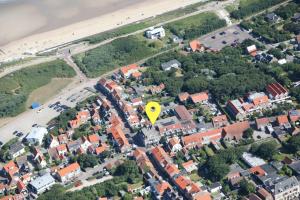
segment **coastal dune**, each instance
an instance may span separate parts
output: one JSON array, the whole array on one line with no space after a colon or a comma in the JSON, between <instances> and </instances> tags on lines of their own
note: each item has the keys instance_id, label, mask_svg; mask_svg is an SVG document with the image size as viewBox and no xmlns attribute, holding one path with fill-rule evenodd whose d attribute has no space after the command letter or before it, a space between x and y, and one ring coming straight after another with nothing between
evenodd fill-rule
<instances>
[{"instance_id":1,"label":"coastal dune","mask_svg":"<svg viewBox=\"0 0 300 200\"><path fill-rule=\"evenodd\" d=\"M0 10L0 26L1 30L0 37L0 61L7 61L20 58L25 53L34 53L95 34L119 27L123 25L135 22L176 9L195 3L203 1L204 0L104 0L43 0L43 6L32 4L11 5L11 9L7 8L2 12L3 6ZM17 12L16 16L10 13Z\"/></svg>"}]
</instances>

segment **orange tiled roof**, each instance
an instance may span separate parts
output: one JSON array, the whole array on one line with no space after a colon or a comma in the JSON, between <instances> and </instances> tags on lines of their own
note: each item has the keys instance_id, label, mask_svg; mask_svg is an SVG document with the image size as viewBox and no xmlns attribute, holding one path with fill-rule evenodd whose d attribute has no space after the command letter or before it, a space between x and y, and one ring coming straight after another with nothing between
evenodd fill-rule
<instances>
[{"instance_id":1,"label":"orange tiled roof","mask_svg":"<svg viewBox=\"0 0 300 200\"><path fill-rule=\"evenodd\" d=\"M80 169L80 167L78 163L76 162L77 163L73 163L66 167L58 171L59 176L62 177L66 176L66 175L75 171L79 169Z\"/></svg>"},{"instance_id":2,"label":"orange tiled roof","mask_svg":"<svg viewBox=\"0 0 300 200\"><path fill-rule=\"evenodd\" d=\"M248 121L242 121L244 122L239 122L226 126L224 129L225 136L228 137L235 138L237 140L241 139L245 130L246 130L251 127L250 126L250 125Z\"/></svg>"},{"instance_id":3,"label":"orange tiled roof","mask_svg":"<svg viewBox=\"0 0 300 200\"><path fill-rule=\"evenodd\" d=\"M189 97L190 96L189 93L185 92L184 93L180 93L178 96L178 98L181 102L186 101Z\"/></svg>"},{"instance_id":4,"label":"orange tiled roof","mask_svg":"<svg viewBox=\"0 0 300 200\"><path fill-rule=\"evenodd\" d=\"M151 150L152 154L157 161L157 162L162 163L165 161L167 161L167 163L170 159L169 155L165 152L163 148L159 146L156 147Z\"/></svg>"},{"instance_id":5,"label":"orange tiled roof","mask_svg":"<svg viewBox=\"0 0 300 200\"><path fill-rule=\"evenodd\" d=\"M26 188L25 184L21 181L19 180L17 183L17 187L19 191L23 191L25 188L26 190Z\"/></svg>"},{"instance_id":6,"label":"orange tiled roof","mask_svg":"<svg viewBox=\"0 0 300 200\"><path fill-rule=\"evenodd\" d=\"M190 47L192 50L194 52L200 49L201 48L201 44L199 40L194 40L189 43Z\"/></svg>"},{"instance_id":7,"label":"orange tiled roof","mask_svg":"<svg viewBox=\"0 0 300 200\"><path fill-rule=\"evenodd\" d=\"M159 194L163 194L166 190L171 188L171 187L169 183L165 181L162 181L162 182L156 185L156 190L157 190Z\"/></svg>"},{"instance_id":8,"label":"orange tiled roof","mask_svg":"<svg viewBox=\"0 0 300 200\"><path fill-rule=\"evenodd\" d=\"M100 139L99 135L95 134L87 136L88 141L91 143L97 143L101 140Z\"/></svg>"},{"instance_id":9,"label":"orange tiled roof","mask_svg":"<svg viewBox=\"0 0 300 200\"><path fill-rule=\"evenodd\" d=\"M202 132L186 136L185 135L182 139L184 146L190 145L193 144L198 145L202 145L205 138L209 138L211 140L217 140L221 139L222 135L222 130L221 128L219 129L210 130L206 132Z\"/></svg>"},{"instance_id":10,"label":"orange tiled roof","mask_svg":"<svg viewBox=\"0 0 300 200\"><path fill-rule=\"evenodd\" d=\"M266 174L266 173L260 166L256 166L249 169L249 171L253 174L260 176L265 176Z\"/></svg>"},{"instance_id":11,"label":"orange tiled roof","mask_svg":"<svg viewBox=\"0 0 300 200\"><path fill-rule=\"evenodd\" d=\"M218 115L220 116L213 117L212 122L213 120L214 125L216 123L223 122L227 122L228 120L226 115Z\"/></svg>"},{"instance_id":12,"label":"orange tiled roof","mask_svg":"<svg viewBox=\"0 0 300 200\"><path fill-rule=\"evenodd\" d=\"M178 137L174 137L169 140L169 144L171 147L171 148L175 146L175 145L180 143L180 141Z\"/></svg>"},{"instance_id":13,"label":"orange tiled roof","mask_svg":"<svg viewBox=\"0 0 300 200\"><path fill-rule=\"evenodd\" d=\"M281 115L277 117L277 121L279 125L285 124L289 122L288 119L287 115Z\"/></svg>"},{"instance_id":14,"label":"orange tiled roof","mask_svg":"<svg viewBox=\"0 0 300 200\"><path fill-rule=\"evenodd\" d=\"M56 147L57 152L58 151L66 151L67 149L67 148L66 144L62 144Z\"/></svg>"},{"instance_id":15,"label":"orange tiled roof","mask_svg":"<svg viewBox=\"0 0 300 200\"><path fill-rule=\"evenodd\" d=\"M264 125L269 123L270 122L269 118L258 118L256 119L255 120L257 125L259 126L260 125Z\"/></svg>"},{"instance_id":16,"label":"orange tiled roof","mask_svg":"<svg viewBox=\"0 0 300 200\"><path fill-rule=\"evenodd\" d=\"M268 103L269 101L269 100L268 96L264 95L265 96L258 97L254 99L253 98L253 103L256 107L257 106Z\"/></svg>"},{"instance_id":17,"label":"orange tiled roof","mask_svg":"<svg viewBox=\"0 0 300 200\"><path fill-rule=\"evenodd\" d=\"M200 92L202 93L198 93L190 95L190 97L193 103L197 103L208 100L209 97L207 92Z\"/></svg>"},{"instance_id":18,"label":"orange tiled roof","mask_svg":"<svg viewBox=\"0 0 300 200\"><path fill-rule=\"evenodd\" d=\"M176 185L182 190L182 191L186 189L186 188L190 183L191 181L185 177L181 175L179 176L174 180Z\"/></svg>"},{"instance_id":19,"label":"orange tiled roof","mask_svg":"<svg viewBox=\"0 0 300 200\"><path fill-rule=\"evenodd\" d=\"M95 149L95 153L98 155L102 153L107 149L107 145L104 143L102 144L100 145L102 146L100 146Z\"/></svg>"},{"instance_id":20,"label":"orange tiled roof","mask_svg":"<svg viewBox=\"0 0 300 200\"><path fill-rule=\"evenodd\" d=\"M206 192L199 192L201 193L197 193L193 198L193 200L212 200L210 193Z\"/></svg>"},{"instance_id":21,"label":"orange tiled roof","mask_svg":"<svg viewBox=\"0 0 300 200\"><path fill-rule=\"evenodd\" d=\"M193 160L190 160L184 163L182 163L183 168L187 168L193 165L194 165L194 164Z\"/></svg>"},{"instance_id":22,"label":"orange tiled roof","mask_svg":"<svg viewBox=\"0 0 300 200\"><path fill-rule=\"evenodd\" d=\"M4 164L3 168L8 174L12 176L17 173L19 172L19 168L17 166L14 161L12 161L8 162L5 166Z\"/></svg>"},{"instance_id":23,"label":"orange tiled roof","mask_svg":"<svg viewBox=\"0 0 300 200\"><path fill-rule=\"evenodd\" d=\"M170 163L166 165L165 170L170 177L174 177L173 176L180 173L180 171L175 164L172 164Z\"/></svg>"},{"instance_id":24,"label":"orange tiled roof","mask_svg":"<svg viewBox=\"0 0 300 200\"><path fill-rule=\"evenodd\" d=\"M132 70L138 70L139 68L140 67L136 64L130 64L132 65L125 66L120 69L120 70L123 75L127 75L128 72Z\"/></svg>"},{"instance_id":25,"label":"orange tiled roof","mask_svg":"<svg viewBox=\"0 0 300 200\"><path fill-rule=\"evenodd\" d=\"M119 127L112 127L111 129L111 133L113 137L121 147L125 146L129 146L129 143L122 129L118 126Z\"/></svg>"}]
</instances>

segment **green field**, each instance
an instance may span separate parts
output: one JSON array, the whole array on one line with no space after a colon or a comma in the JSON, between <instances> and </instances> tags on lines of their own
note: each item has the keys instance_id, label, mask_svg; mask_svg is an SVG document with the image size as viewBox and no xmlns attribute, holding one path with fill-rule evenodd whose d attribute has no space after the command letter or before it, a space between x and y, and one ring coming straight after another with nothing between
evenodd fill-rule
<instances>
[{"instance_id":1,"label":"green field","mask_svg":"<svg viewBox=\"0 0 300 200\"><path fill-rule=\"evenodd\" d=\"M50 62L41 64L23 69L12 73L4 77L0 78L0 117L9 117L14 116L26 110L26 102L31 92L51 82L52 78L69 78L75 76L75 71L70 67L62 60L57 60Z\"/></svg>"},{"instance_id":2,"label":"green field","mask_svg":"<svg viewBox=\"0 0 300 200\"><path fill-rule=\"evenodd\" d=\"M237 10L235 10L230 13L232 18L238 19L242 19L246 17L256 13L273 6L275 5L283 2L287 0L240 0L239 9Z\"/></svg>"},{"instance_id":3,"label":"green field","mask_svg":"<svg viewBox=\"0 0 300 200\"><path fill-rule=\"evenodd\" d=\"M84 53L74 56L75 62L85 74L89 77L97 77L120 66L131 64L143 59L149 56L153 55L166 47L163 41L157 40L155 41L151 40L147 40L143 37L139 35L134 36L130 36L114 40L110 43L106 44L94 49Z\"/></svg>"},{"instance_id":4,"label":"green field","mask_svg":"<svg viewBox=\"0 0 300 200\"><path fill-rule=\"evenodd\" d=\"M210 12L206 12L189 17L173 22L170 23L166 25L166 28L170 30L172 33L185 39L193 39L223 27L227 25L225 20L221 20L216 14Z\"/></svg>"},{"instance_id":5,"label":"green field","mask_svg":"<svg viewBox=\"0 0 300 200\"><path fill-rule=\"evenodd\" d=\"M170 43L170 36L176 32L180 36L184 36L186 39L198 37L202 35L227 25L225 21L219 19L214 13L203 13L167 24L166 29L167 36L161 40L149 40L144 37L143 34L137 34L133 36L123 37L84 53L73 56L76 63L85 74L89 77L97 77L120 66L131 64L151 56L163 50L167 50L175 46ZM181 34L182 30L188 30Z\"/></svg>"}]
</instances>

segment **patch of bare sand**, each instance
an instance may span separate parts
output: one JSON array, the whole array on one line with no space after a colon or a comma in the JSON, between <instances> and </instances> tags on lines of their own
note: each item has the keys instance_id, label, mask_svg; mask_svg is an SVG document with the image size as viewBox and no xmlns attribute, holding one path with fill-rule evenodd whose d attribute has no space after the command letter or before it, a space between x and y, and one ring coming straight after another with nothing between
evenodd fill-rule
<instances>
[{"instance_id":1,"label":"patch of bare sand","mask_svg":"<svg viewBox=\"0 0 300 200\"><path fill-rule=\"evenodd\" d=\"M29 95L26 105L27 108L29 108L33 101L34 102L38 102L42 104L46 102L53 97L62 91L65 87L71 83L73 79L69 78L63 78L65 79L59 78L53 78L50 83L35 90Z\"/></svg>"}]
</instances>

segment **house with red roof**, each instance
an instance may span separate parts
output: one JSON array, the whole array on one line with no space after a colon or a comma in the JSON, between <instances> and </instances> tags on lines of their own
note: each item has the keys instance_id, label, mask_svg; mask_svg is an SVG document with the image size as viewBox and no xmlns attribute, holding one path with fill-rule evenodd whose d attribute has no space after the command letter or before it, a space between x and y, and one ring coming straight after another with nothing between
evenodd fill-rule
<instances>
[{"instance_id":1,"label":"house with red roof","mask_svg":"<svg viewBox=\"0 0 300 200\"><path fill-rule=\"evenodd\" d=\"M218 115L220 116L216 116L212 118L212 122L214 127L217 128L219 128L227 125L228 123L229 125L228 119L226 115Z\"/></svg>"},{"instance_id":2,"label":"house with red roof","mask_svg":"<svg viewBox=\"0 0 300 200\"><path fill-rule=\"evenodd\" d=\"M91 134L93 135L89 135L88 134L87 139L93 146L99 146L100 141L101 143L100 136L97 134Z\"/></svg>"},{"instance_id":3,"label":"house with red roof","mask_svg":"<svg viewBox=\"0 0 300 200\"><path fill-rule=\"evenodd\" d=\"M294 123L300 120L300 109L296 110L293 110L289 111L289 117L290 121Z\"/></svg>"},{"instance_id":4,"label":"house with red roof","mask_svg":"<svg viewBox=\"0 0 300 200\"><path fill-rule=\"evenodd\" d=\"M119 72L122 77L125 78L129 78L133 75L131 74L138 73L140 68L137 64L130 64L132 65L125 66L120 68Z\"/></svg>"},{"instance_id":5,"label":"house with red roof","mask_svg":"<svg viewBox=\"0 0 300 200\"><path fill-rule=\"evenodd\" d=\"M161 93L165 88L165 84L161 83L161 84L157 86L153 85L155 86L150 86L149 89L149 91L152 95Z\"/></svg>"},{"instance_id":6,"label":"house with red roof","mask_svg":"<svg viewBox=\"0 0 300 200\"><path fill-rule=\"evenodd\" d=\"M195 165L197 164L192 161L194 160L189 160L189 161L182 163L182 166L187 173L192 173L190 172L198 170L197 166Z\"/></svg>"},{"instance_id":7,"label":"house with red roof","mask_svg":"<svg viewBox=\"0 0 300 200\"><path fill-rule=\"evenodd\" d=\"M289 98L289 94L288 90L279 83L277 82L269 84L266 88L267 93L268 92L270 99L278 101L281 101L286 99Z\"/></svg>"},{"instance_id":8,"label":"house with red roof","mask_svg":"<svg viewBox=\"0 0 300 200\"><path fill-rule=\"evenodd\" d=\"M61 169L57 172L57 176L59 180L60 181L64 183L72 180L76 178L81 172L80 166L77 162L72 164L71 164L68 166L62 169Z\"/></svg>"},{"instance_id":9,"label":"house with red roof","mask_svg":"<svg viewBox=\"0 0 300 200\"><path fill-rule=\"evenodd\" d=\"M131 147L131 146L128 141L126 137L124 132L123 131L120 126L116 126L118 127L112 127L110 128L110 132L114 141L117 146L119 151L121 152L125 152L129 150Z\"/></svg>"},{"instance_id":10,"label":"house with red roof","mask_svg":"<svg viewBox=\"0 0 300 200\"><path fill-rule=\"evenodd\" d=\"M178 98L177 96L178 100L182 103L185 103L188 99L190 95L188 94L190 93L185 92L178 94Z\"/></svg>"},{"instance_id":11,"label":"house with red roof","mask_svg":"<svg viewBox=\"0 0 300 200\"><path fill-rule=\"evenodd\" d=\"M279 115L281 116L277 116L276 121L277 125L283 127L287 129L291 128L291 124L290 123L287 115Z\"/></svg>"},{"instance_id":12,"label":"house with red roof","mask_svg":"<svg viewBox=\"0 0 300 200\"><path fill-rule=\"evenodd\" d=\"M154 147L151 151L151 153L153 157L157 163L158 164L163 168L169 163L171 163L171 159L170 157L165 151L162 147L158 146L156 147Z\"/></svg>"},{"instance_id":13,"label":"house with red roof","mask_svg":"<svg viewBox=\"0 0 300 200\"><path fill-rule=\"evenodd\" d=\"M179 120L192 120L193 118L191 114L189 112L184 105L179 105L175 107L174 110L176 115Z\"/></svg>"},{"instance_id":14,"label":"house with red roof","mask_svg":"<svg viewBox=\"0 0 300 200\"><path fill-rule=\"evenodd\" d=\"M79 112L78 112L74 120L69 121L69 126L74 129L74 128L78 128L81 125L85 123L91 118L90 114L88 110L84 110Z\"/></svg>"},{"instance_id":15,"label":"house with red roof","mask_svg":"<svg viewBox=\"0 0 300 200\"><path fill-rule=\"evenodd\" d=\"M202 147L203 145L208 144L213 141L219 141L222 137L222 129L215 129L204 132L201 132L182 137L182 141L185 148L190 149L198 147Z\"/></svg>"},{"instance_id":16,"label":"house with red roof","mask_svg":"<svg viewBox=\"0 0 300 200\"><path fill-rule=\"evenodd\" d=\"M192 103L196 104L201 103L207 102L209 98L209 96L207 92L199 92L201 93L196 93L189 96L190 99Z\"/></svg>"},{"instance_id":17,"label":"house with red roof","mask_svg":"<svg viewBox=\"0 0 300 200\"><path fill-rule=\"evenodd\" d=\"M196 52L197 51L201 52L205 50L204 46L201 44L199 40L194 40L190 42L189 45L190 48L192 52Z\"/></svg>"},{"instance_id":18,"label":"house with red roof","mask_svg":"<svg viewBox=\"0 0 300 200\"><path fill-rule=\"evenodd\" d=\"M164 169L166 173L167 173L170 178L171 178L180 173L180 171L176 165L172 163L168 163L165 167Z\"/></svg>"},{"instance_id":19,"label":"house with red roof","mask_svg":"<svg viewBox=\"0 0 300 200\"><path fill-rule=\"evenodd\" d=\"M245 131L250 128L250 125L248 121L244 121L242 122L237 122L233 124L227 125L227 126L223 128L223 136L225 140L234 140L238 141L241 140Z\"/></svg>"},{"instance_id":20,"label":"house with red roof","mask_svg":"<svg viewBox=\"0 0 300 200\"><path fill-rule=\"evenodd\" d=\"M47 163L44 156L41 151L37 148L35 147L33 151L33 159L35 163L36 163L38 167L43 168L47 166Z\"/></svg>"},{"instance_id":21,"label":"house with red roof","mask_svg":"<svg viewBox=\"0 0 300 200\"><path fill-rule=\"evenodd\" d=\"M172 137L168 142L169 147L171 151L172 152L176 152L181 151L182 147L180 143L180 139L179 138L175 136L176 137Z\"/></svg>"},{"instance_id":22,"label":"house with red roof","mask_svg":"<svg viewBox=\"0 0 300 200\"><path fill-rule=\"evenodd\" d=\"M267 126L270 125L270 119L268 118L256 118L255 120L256 128L259 130L264 131Z\"/></svg>"},{"instance_id":23,"label":"house with red roof","mask_svg":"<svg viewBox=\"0 0 300 200\"><path fill-rule=\"evenodd\" d=\"M250 93L244 98L240 98L233 100L229 100L227 103L226 107L230 114L236 118L238 120L243 120L247 118L247 117L255 112L260 112L265 109L270 108L271 108L272 105L268 97L265 93L261 92L260 93L252 92L254 93Z\"/></svg>"}]
</instances>

